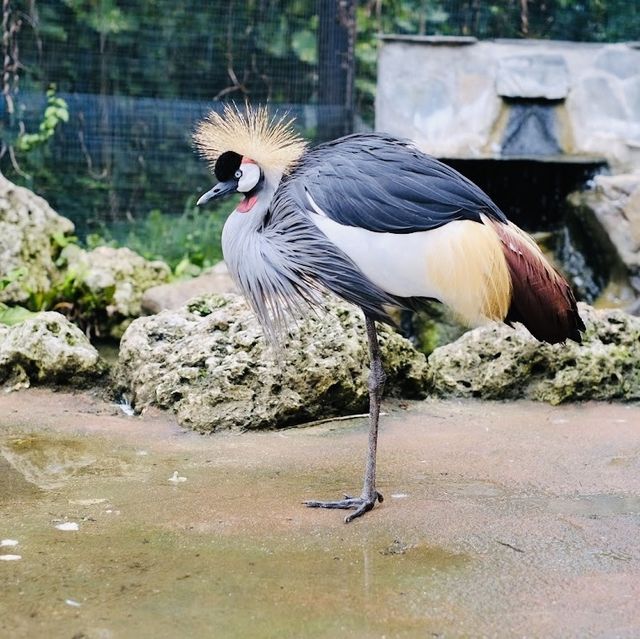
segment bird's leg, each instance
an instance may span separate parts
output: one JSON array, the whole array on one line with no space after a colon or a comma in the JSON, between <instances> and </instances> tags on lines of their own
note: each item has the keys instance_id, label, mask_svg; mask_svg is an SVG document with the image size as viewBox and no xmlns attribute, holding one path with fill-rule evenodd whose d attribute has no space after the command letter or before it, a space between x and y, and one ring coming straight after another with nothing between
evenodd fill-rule
<instances>
[{"instance_id":1,"label":"bird's leg","mask_svg":"<svg viewBox=\"0 0 640 639\"><path fill-rule=\"evenodd\" d=\"M313 500L304 502L308 507L321 508L354 509L356 510L345 518L345 524L369 511L374 507L376 501L383 502L383 495L377 491L375 485L378 429L380 406L386 376L383 370L375 322L365 315L370 357L370 371L368 383L370 404L368 448L367 455L363 490L360 498L345 496L344 500L332 501L317 501Z\"/></svg>"}]
</instances>

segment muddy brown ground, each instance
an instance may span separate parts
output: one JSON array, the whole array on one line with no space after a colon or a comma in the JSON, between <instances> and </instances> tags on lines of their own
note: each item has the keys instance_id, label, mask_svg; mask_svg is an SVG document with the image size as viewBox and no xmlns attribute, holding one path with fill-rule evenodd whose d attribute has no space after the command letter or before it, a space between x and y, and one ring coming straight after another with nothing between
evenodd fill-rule
<instances>
[{"instance_id":1,"label":"muddy brown ground","mask_svg":"<svg viewBox=\"0 0 640 639\"><path fill-rule=\"evenodd\" d=\"M33 390L0 396L0 539L19 543L0 547L0 555L17 555L20 559L0 561L0 637L60 638L339 637L640 637L640 405L590 404L553 407L532 403L440 402L386 404L379 451L379 484L386 501L362 519L344 526L341 511L306 510L300 503L307 498L334 498L360 489L367 424L361 419L275 432L202 436L181 430L168 414L131 417L92 396ZM55 527L76 522L78 531ZM175 472L186 481L169 482Z\"/></svg>"}]
</instances>

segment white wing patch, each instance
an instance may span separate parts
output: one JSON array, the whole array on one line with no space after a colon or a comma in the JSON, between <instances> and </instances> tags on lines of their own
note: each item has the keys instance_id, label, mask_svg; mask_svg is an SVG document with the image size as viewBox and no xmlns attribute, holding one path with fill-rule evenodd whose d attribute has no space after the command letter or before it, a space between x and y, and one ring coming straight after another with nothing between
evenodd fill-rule
<instances>
[{"instance_id":1,"label":"white wing patch","mask_svg":"<svg viewBox=\"0 0 640 639\"><path fill-rule=\"evenodd\" d=\"M313 198L309 192L305 189L306 196L309 203L312 208L317 214L322 216L326 218L327 214L320 208Z\"/></svg>"},{"instance_id":2,"label":"white wing patch","mask_svg":"<svg viewBox=\"0 0 640 639\"><path fill-rule=\"evenodd\" d=\"M433 230L406 234L380 233L356 227L342 225L323 215L310 215L311 219L327 237L333 243L345 253L372 282L390 294L405 297L417 296L436 297L436 289L425 279L426 255L432 242L431 237Z\"/></svg>"},{"instance_id":3,"label":"white wing patch","mask_svg":"<svg viewBox=\"0 0 640 639\"><path fill-rule=\"evenodd\" d=\"M327 217L310 214L311 218L328 239L349 256L366 277L386 292L401 297L426 297L436 299L448 305L469 325L478 325L490 320L503 320L508 310L511 294L511 282L506 261L498 236L490 226L467 220L454 221L435 229L403 234L383 233L342 225Z\"/></svg>"}]
</instances>

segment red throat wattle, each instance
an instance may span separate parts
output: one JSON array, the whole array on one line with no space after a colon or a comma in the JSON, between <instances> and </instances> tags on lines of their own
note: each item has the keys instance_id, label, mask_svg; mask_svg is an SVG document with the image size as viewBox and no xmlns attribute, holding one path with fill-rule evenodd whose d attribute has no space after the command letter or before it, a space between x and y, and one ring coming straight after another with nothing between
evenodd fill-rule
<instances>
[{"instance_id":1,"label":"red throat wattle","mask_svg":"<svg viewBox=\"0 0 640 639\"><path fill-rule=\"evenodd\" d=\"M241 203L237 206L236 210L243 213L250 211L257 201L257 195L252 195L254 196L244 198Z\"/></svg>"}]
</instances>

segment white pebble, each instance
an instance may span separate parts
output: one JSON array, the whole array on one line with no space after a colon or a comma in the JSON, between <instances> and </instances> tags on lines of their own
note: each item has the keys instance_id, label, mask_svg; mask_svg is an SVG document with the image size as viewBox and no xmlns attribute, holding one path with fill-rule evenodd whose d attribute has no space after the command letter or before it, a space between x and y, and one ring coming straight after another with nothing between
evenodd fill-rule
<instances>
[{"instance_id":1,"label":"white pebble","mask_svg":"<svg viewBox=\"0 0 640 639\"><path fill-rule=\"evenodd\" d=\"M179 483L187 481L186 477L179 476L178 471L174 471L173 475L167 480L170 482L175 483Z\"/></svg>"},{"instance_id":2,"label":"white pebble","mask_svg":"<svg viewBox=\"0 0 640 639\"><path fill-rule=\"evenodd\" d=\"M20 543L16 540L10 539L4 539L0 541L0 547L5 547L16 546Z\"/></svg>"},{"instance_id":3,"label":"white pebble","mask_svg":"<svg viewBox=\"0 0 640 639\"><path fill-rule=\"evenodd\" d=\"M107 502L107 498L91 498L89 499L85 499L69 500L69 503L74 505L87 506L99 504Z\"/></svg>"},{"instance_id":4,"label":"white pebble","mask_svg":"<svg viewBox=\"0 0 640 639\"><path fill-rule=\"evenodd\" d=\"M78 531L79 527L78 523L74 522L63 522L65 523L58 524L54 527L57 529L63 531Z\"/></svg>"},{"instance_id":5,"label":"white pebble","mask_svg":"<svg viewBox=\"0 0 640 639\"><path fill-rule=\"evenodd\" d=\"M392 494L391 497L395 499L403 499L408 497L408 495L404 493L395 493L397 494Z\"/></svg>"},{"instance_id":6,"label":"white pebble","mask_svg":"<svg viewBox=\"0 0 640 639\"><path fill-rule=\"evenodd\" d=\"M0 555L0 560L5 561L14 561L22 559L21 555L5 554L4 555Z\"/></svg>"},{"instance_id":7,"label":"white pebble","mask_svg":"<svg viewBox=\"0 0 640 639\"><path fill-rule=\"evenodd\" d=\"M65 602L68 605L74 607L81 607L82 604L74 600L70 599L66 599Z\"/></svg>"}]
</instances>

